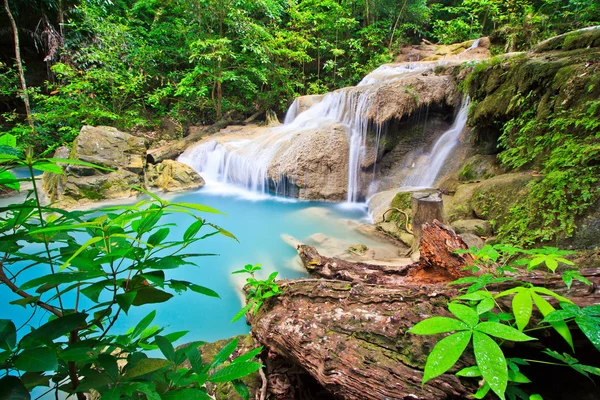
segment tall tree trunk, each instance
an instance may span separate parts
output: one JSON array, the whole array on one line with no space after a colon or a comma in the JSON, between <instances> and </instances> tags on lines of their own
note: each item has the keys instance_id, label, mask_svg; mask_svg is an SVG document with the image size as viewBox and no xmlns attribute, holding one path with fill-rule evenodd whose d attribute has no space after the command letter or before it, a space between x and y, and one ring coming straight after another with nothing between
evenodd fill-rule
<instances>
[{"instance_id":1,"label":"tall tree trunk","mask_svg":"<svg viewBox=\"0 0 600 400\"><path fill-rule=\"evenodd\" d=\"M22 98L25 105L26 112L27 118L28 123L32 130L34 129L33 121L31 113L30 103L29 99L27 86L26 82L23 68L23 64L20 51L20 43L19 39L18 30L15 20L10 10L8 0L4 0L4 6L11 24L13 31L14 36L15 52L15 57L17 64L21 86L22 92Z\"/></svg>"}]
</instances>

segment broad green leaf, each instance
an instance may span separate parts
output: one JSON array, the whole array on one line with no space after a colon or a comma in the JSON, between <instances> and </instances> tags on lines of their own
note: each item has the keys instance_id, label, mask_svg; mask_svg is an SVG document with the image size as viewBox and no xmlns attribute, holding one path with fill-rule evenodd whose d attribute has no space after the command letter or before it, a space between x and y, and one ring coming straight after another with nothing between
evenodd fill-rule
<instances>
[{"instance_id":1,"label":"broad green leaf","mask_svg":"<svg viewBox=\"0 0 600 400\"><path fill-rule=\"evenodd\" d=\"M518 330L507 325L495 322L482 322L475 327L475 330L496 337L506 340L515 341L522 341L537 340L534 338L526 335Z\"/></svg>"},{"instance_id":2,"label":"broad green leaf","mask_svg":"<svg viewBox=\"0 0 600 400\"><path fill-rule=\"evenodd\" d=\"M50 385L50 381L51 375L46 375L42 372L27 372L21 375L21 379L26 388L30 391L35 388L41 386L46 386L46 387ZM0 398L2 398L1 394Z\"/></svg>"},{"instance_id":3,"label":"broad green leaf","mask_svg":"<svg viewBox=\"0 0 600 400\"><path fill-rule=\"evenodd\" d=\"M153 310L140 321L136 326L132 332L130 336L133 338L137 338L152 322L156 316L156 312L157 311Z\"/></svg>"},{"instance_id":4,"label":"broad green leaf","mask_svg":"<svg viewBox=\"0 0 600 400\"><path fill-rule=\"evenodd\" d=\"M107 171L113 171L113 169L94 164L87 162L75 159L53 158L46 158L45 160L55 163L59 163L84 166L100 170Z\"/></svg>"},{"instance_id":5,"label":"broad green leaf","mask_svg":"<svg viewBox=\"0 0 600 400\"><path fill-rule=\"evenodd\" d=\"M199 389L191 388L185 388L187 389L182 389L175 391L170 391L160 396L162 400L212 400L213 398L209 396L203 391Z\"/></svg>"},{"instance_id":6,"label":"broad green leaf","mask_svg":"<svg viewBox=\"0 0 600 400\"><path fill-rule=\"evenodd\" d=\"M427 359L422 382L424 384L428 381L444 373L456 363L469 343L471 336L471 331L461 331L444 338L436 344Z\"/></svg>"},{"instance_id":7,"label":"broad green leaf","mask_svg":"<svg viewBox=\"0 0 600 400\"><path fill-rule=\"evenodd\" d=\"M164 335L164 337L170 341L172 343L176 342L178 340L190 332L188 331L177 331L179 332L174 332Z\"/></svg>"},{"instance_id":8,"label":"broad green leaf","mask_svg":"<svg viewBox=\"0 0 600 400\"><path fill-rule=\"evenodd\" d=\"M543 400L543 397L541 395L537 394L532 394L534 395L529 396L529 400Z\"/></svg>"},{"instance_id":9,"label":"broad green leaf","mask_svg":"<svg viewBox=\"0 0 600 400\"><path fill-rule=\"evenodd\" d=\"M414 334L425 335L443 333L460 330L468 330L469 326L463 322L454 318L442 317L432 317L421 321L407 331Z\"/></svg>"},{"instance_id":10,"label":"broad green leaf","mask_svg":"<svg viewBox=\"0 0 600 400\"><path fill-rule=\"evenodd\" d=\"M46 284L53 285L84 281L100 277L106 274L102 271L86 271L84 272L59 272L52 274L46 275L36 278L24 283L20 287L21 290L26 290Z\"/></svg>"},{"instance_id":11,"label":"broad green leaf","mask_svg":"<svg viewBox=\"0 0 600 400\"><path fill-rule=\"evenodd\" d=\"M137 290L137 294L133 300L132 305L137 306L148 304L161 303L166 301L173 297L173 295L164 291L155 288L149 287L145 287Z\"/></svg>"},{"instance_id":12,"label":"broad green leaf","mask_svg":"<svg viewBox=\"0 0 600 400\"><path fill-rule=\"evenodd\" d=\"M104 371L111 379L116 380L119 375L119 370L116 358L110 354L105 353L98 355L98 361L100 365Z\"/></svg>"},{"instance_id":13,"label":"broad green leaf","mask_svg":"<svg viewBox=\"0 0 600 400\"><path fill-rule=\"evenodd\" d=\"M506 360L502 351L496 342L492 338L481 332L475 331L473 334L473 349L477 364L486 382L495 393L503 400L508 380L508 372Z\"/></svg>"},{"instance_id":14,"label":"broad green leaf","mask_svg":"<svg viewBox=\"0 0 600 400\"><path fill-rule=\"evenodd\" d=\"M561 322L551 322L550 324L555 330L569 345L574 352L574 347L571 333L566 323L563 321ZM531 296L538 309L542 314L545 318L549 314L555 310L553 306L543 298L536 293L531 291Z\"/></svg>"},{"instance_id":15,"label":"broad green leaf","mask_svg":"<svg viewBox=\"0 0 600 400\"><path fill-rule=\"evenodd\" d=\"M220 369L216 371L211 375L210 375L208 380L215 383L222 382L228 382L237 379L239 379L259 370L263 365L257 362L245 362L239 363L231 364Z\"/></svg>"},{"instance_id":16,"label":"broad green leaf","mask_svg":"<svg viewBox=\"0 0 600 400\"><path fill-rule=\"evenodd\" d=\"M490 297L491 298L486 298L482 300L477 304L476 309L477 313L480 315L485 313L491 310L495 307L495 303L493 299Z\"/></svg>"},{"instance_id":17,"label":"broad green leaf","mask_svg":"<svg viewBox=\"0 0 600 400\"><path fill-rule=\"evenodd\" d=\"M203 367L201 355L199 351L195 345L187 350L186 355L189 361L193 371L197 373L201 373L203 369Z\"/></svg>"},{"instance_id":18,"label":"broad green leaf","mask_svg":"<svg viewBox=\"0 0 600 400\"><path fill-rule=\"evenodd\" d=\"M134 292L129 292L121 294L116 295L115 298L117 303L123 310L126 314L127 314L132 304L136 297L137 293L136 291L132 291Z\"/></svg>"},{"instance_id":19,"label":"broad green leaf","mask_svg":"<svg viewBox=\"0 0 600 400\"><path fill-rule=\"evenodd\" d=\"M248 389L244 383L239 380L235 380L231 382L233 387L240 396L245 400L249 400L250 394Z\"/></svg>"},{"instance_id":20,"label":"broad green leaf","mask_svg":"<svg viewBox=\"0 0 600 400\"><path fill-rule=\"evenodd\" d=\"M490 390L491 389L488 383L486 382L482 385L484 386L479 387L475 394L473 394L473 398L478 399L484 399Z\"/></svg>"},{"instance_id":21,"label":"broad green leaf","mask_svg":"<svg viewBox=\"0 0 600 400\"><path fill-rule=\"evenodd\" d=\"M520 372L509 370L508 373L508 377L509 381L519 383L529 383L532 381Z\"/></svg>"},{"instance_id":22,"label":"broad green leaf","mask_svg":"<svg viewBox=\"0 0 600 400\"><path fill-rule=\"evenodd\" d=\"M577 325L595 347L600 351L600 319L593 317L587 317L581 316L574 319Z\"/></svg>"},{"instance_id":23,"label":"broad green leaf","mask_svg":"<svg viewBox=\"0 0 600 400\"><path fill-rule=\"evenodd\" d=\"M561 303L566 303L573 304L573 302L565 297L561 296L554 292L546 288L542 287L534 287L530 290L536 291L535 292L553 297Z\"/></svg>"},{"instance_id":24,"label":"broad green leaf","mask_svg":"<svg viewBox=\"0 0 600 400\"><path fill-rule=\"evenodd\" d=\"M170 228L162 228L155 232L148 238L147 243L152 246L155 246L160 244L167 237L170 232Z\"/></svg>"},{"instance_id":25,"label":"broad green leaf","mask_svg":"<svg viewBox=\"0 0 600 400\"><path fill-rule=\"evenodd\" d=\"M512 305L513 313L515 317L516 324L520 331L523 331L529 323L532 313L532 301L530 293L528 290L524 290L517 293L514 297L512 301Z\"/></svg>"},{"instance_id":26,"label":"broad green leaf","mask_svg":"<svg viewBox=\"0 0 600 400\"><path fill-rule=\"evenodd\" d=\"M457 376L464 377L481 377L481 373L478 366L471 366L471 367L467 367L462 369L456 373Z\"/></svg>"},{"instance_id":27,"label":"broad green leaf","mask_svg":"<svg viewBox=\"0 0 600 400\"><path fill-rule=\"evenodd\" d=\"M215 368L219 366L224 363L235 350L238 345L238 340L239 339L235 338L225 345L215 356L210 366L211 369Z\"/></svg>"},{"instance_id":28,"label":"broad green leaf","mask_svg":"<svg viewBox=\"0 0 600 400\"><path fill-rule=\"evenodd\" d=\"M197 234L204 224L205 223L201 220L197 220L188 227L184 233L183 237L183 241L187 241L191 239Z\"/></svg>"},{"instance_id":29,"label":"broad green leaf","mask_svg":"<svg viewBox=\"0 0 600 400\"><path fill-rule=\"evenodd\" d=\"M99 300L100 295L107 285L111 284L113 282L110 280L101 280L90 285L82 289L81 288L81 293L91 300L96 304Z\"/></svg>"},{"instance_id":30,"label":"broad green leaf","mask_svg":"<svg viewBox=\"0 0 600 400\"><path fill-rule=\"evenodd\" d=\"M54 371L58 366L56 354L53 349L46 347L39 347L37 348L25 350L18 354L14 361L14 365L16 369L27 372L33 372Z\"/></svg>"},{"instance_id":31,"label":"broad green leaf","mask_svg":"<svg viewBox=\"0 0 600 400\"><path fill-rule=\"evenodd\" d=\"M162 336L158 335L155 338L155 342L158 346L162 353L168 361L174 362L176 361L175 352L175 351L171 342L166 338Z\"/></svg>"},{"instance_id":32,"label":"broad green leaf","mask_svg":"<svg viewBox=\"0 0 600 400\"><path fill-rule=\"evenodd\" d=\"M243 362L251 360L253 358L259 354L263 349L263 347L261 346L235 358L232 362L233 363Z\"/></svg>"},{"instance_id":33,"label":"broad green leaf","mask_svg":"<svg viewBox=\"0 0 600 400\"><path fill-rule=\"evenodd\" d=\"M59 271L59 272L69 267L73 259L75 258L85 250L92 245L103 240L105 238L101 237L93 237L88 240L82 245L80 246L78 250L74 252L72 256L65 262L60 266Z\"/></svg>"},{"instance_id":34,"label":"broad green leaf","mask_svg":"<svg viewBox=\"0 0 600 400\"><path fill-rule=\"evenodd\" d=\"M16 343L17 334L16 332L16 328L14 324L11 320L4 319L0 319L0 349L10 351L15 347Z\"/></svg>"},{"instance_id":35,"label":"broad green leaf","mask_svg":"<svg viewBox=\"0 0 600 400\"><path fill-rule=\"evenodd\" d=\"M51 320L33 331L22 338L19 345L23 348L29 348L34 347L40 344L50 344L53 340L70 332L76 329L85 323L88 314L84 313L77 313L67 315Z\"/></svg>"},{"instance_id":36,"label":"broad green leaf","mask_svg":"<svg viewBox=\"0 0 600 400\"><path fill-rule=\"evenodd\" d=\"M0 146L6 146L16 148L17 146L17 137L11 134L7 133L0 136Z\"/></svg>"},{"instance_id":37,"label":"broad green leaf","mask_svg":"<svg viewBox=\"0 0 600 400\"><path fill-rule=\"evenodd\" d=\"M147 272L142 274L143 277L149 281L162 288L164 288L165 274L162 270L157 270L159 271L153 271Z\"/></svg>"},{"instance_id":38,"label":"broad green leaf","mask_svg":"<svg viewBox=\"0 0 600 400\"><path fill-rule=\"evenodd\" d=\"M0 399L7 400L30 400L31 398L29 392L23 382L17 376L6 375L0 379Z\"/></svg>"},{"instance_id":39,"label":"broad green leaf","mask_svg":"<svg viewBox=\"0 0 600 400\"><path fill-rule=\"evenodd\" d=\"M142 359L126 370L124 377L126 379L133 379L138 377L161 369L171 364L168 360L153 358L145 358L147 359Z\"/></svg>"},{"instance_id":40,"label":"broad green leaf","mask_svg":"<svg viewBox=\"0 0 600 400\"><path fill-rule=\"evenodd\" d=\"M191 290L197 293L202 294L206 296L218 298L220 298L220 297L217 292L216 292L211 289L195 284L189 284L188 287Z\"/></svg>"},{"instance_id":41,"label":"broad green leaf","mask_svg":"<svg viewBox=\"0 0 600 400\"><path fill-rule=\"evenodd\" d=\"M35 303L40 300L40 296L32 296L30 297L22 298L14 300L9 302L9 304L14 305L19 305L25 308L26 308L26 306L30 304Z\"/></svg>"},{"instance_id":42,"label":"broad green leaf","mask_svg":"<svg viewBox=\"0 0 600 400\"><path fill-rule=\"evenodd\" d=\"M451 313L464 322L470 327L474 327L479 321L479 316L476 311L469 307L462 304L456 303L451 303L447 305Z\"/></svg>"},{"instance_id":43,"label":"broad green leaf","mask_svg":"<svg viewBox=\"0 0 600 400\"><path fill-rule=\"evenodd\" d=\"M485 291L476 291L478 292L468 293L457 297L454 299L461 300L467 300L478 301L492 297L490 293Z\"/></svg>"},{"instance_id":44,"label":"broad green leaf","mask_svg":"<svg viewBox=\"0 0 600 400\"><path fill-rule=\"evenodd\" d=\"M113 386L108 390L103 393L102 392L101 400L119 400L121 397L121 390L119 386Z\"/></svg>"},{"instance_id":45,"label":"broad green leaf","mask_svg":"<svg viewBox=\"0 0 600 400\"><path fill-rule=\"evenodd\" d=\"M64 173L62 167L56 164L47 162L37 162L32 165L34 169L42 171L60 175Z\"/></svg>"},{"instance_id":46,"label":"broad green leaf","mask_svg":"<svg viewBox=\"0 0 600 400\"><path fill-rule=\"evenodd\" d=\"M20 183L18 179L9 171L7 170L3 170L5 171L0 171L0 185L6 186L7 188L12 189L18 191L20 190Z\"/></svg>"}]
</instances>

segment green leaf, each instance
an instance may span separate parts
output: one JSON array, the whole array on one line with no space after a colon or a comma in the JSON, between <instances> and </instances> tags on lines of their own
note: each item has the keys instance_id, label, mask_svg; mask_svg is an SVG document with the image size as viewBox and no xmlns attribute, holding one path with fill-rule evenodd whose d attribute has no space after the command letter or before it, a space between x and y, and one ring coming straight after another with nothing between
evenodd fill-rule
<instances>
[{"instance_id":1,"label":"green leaf","mask_svg":"<svg viewBox=\"0 0 600 400\"><path fill-rule=\"evenodd\" d=\"M561 303L566 303L573 304L573 302L565 297L561 296L554 292L544 287L537 287L537 286L530 289L538 293L553 297Z\"/></svg>"},{"instance_id":2,"label":"green leaf","mask_svg":"<svg viewBox=\"0 0 600 400\"><path fill-rule=\"evenodd\" d=\"M482 376L478 366L473 366L464 368L456 373L457 376L464 377L478 377Z\"/></svg>"},{"instance_id":3,"label":"green leaf","mask_svg":"<svg viewBox=\"0 0 600 400\"><path fill-rule=\"evenodd\" d=\"M199 389L191 388L187 388L174 391L170 391L166 393L161 395L161 400L212 400L212 397L208 396L205 392Z\"/></svg>"},{"instance_id":4,"label":"green leaf","mask_svg":"<svg viewBox=\"0 0 600 400\"><path fill-rule=\"evenodd\" d=\"M114 171L113 169L94 164L87 162L75 159L53 158L46 158L45 160L55 163L60 163L72 165L76 165L88 167L100 170L107 171Z\"/></svg>"},{"instance_id":5,"label":"green leaf","mask_svg":"<svg viewBox=\"0 0 600 400\"><path fill-rule=\"evenodd\" d=\"M35 303L40 300L40 296L34 296L30 297L22 298L16 300L10 301L9 304L15 305L19 305L25 308L26 308L26 306L30 304Z\"/></svg>"},{"instance_id":6,"label":"green leaf","mask_svg":"<svg viewBox=\"0 0 600 400\"><path fill-rule=\"evenodd\" d=\"M106 392L102 393L101 400L119 400L121 397L121 390L119 386L114 386L107 390Z\"/></svg>"},{"instance_id":7,"label":"green leaf","mask_svg":"<svg viewBox=\"0 0 600 400\"><path fill-rule=\"evenodd\" d=\"M48 387L50 385L50 381L51 375L46 375L42 372L25 372L21 377L21 379L26 388L30 391L35 388L40 386L44 386ZM0 398L2 398L1 394Z\"/></svg>"},{"instance_id":8,"label":"green leaf","mask_svg":"<svg viewBox=\"0 0 600 400\"><path fill-rule=\"evenodd\" d=\"M170 232L170 228L162 228L155 232L148 238L147 243L152 246L155 246L160 244L167 237Z\"/></svg>"},{"instance_id":9,"label":"green leaf","mask_svg":"<svg viewBox=\"0 0 600 400\"><path fill-rule=\"evenodd\" d=\"M56 354L53 349L46 347L39 347L37 348L25 350L18 354L14 361L14 365L16 369L27 372L33 372L54 371L58 366Z\"/></svg>"},{"instance_id":10,"label":"green leaf","mask_svg":"<svg viewBox=\"0 0 600 400\"><path fill-rule=\"evenodd\" d=\"M32 165L34 169L46 172L48 172L60 175L64 173L62 167L53 163L45 162L37 162Z\"/></svg>"},{"instance_id":11,"label":"green leaf","mask_svg":"<svg viewBox=\"0 0 600 400\"><path fill-rule=\"evenodd\" d=\"M16 343L17 334L16 332L16 328L14 324L11 320L4 319L0 319L0 349L10 351L15 347Z\"/></svg>"},{"instance_id":12,"label":"green leaf","mask_svg":"<svg viewBox=\"0 0 600 400\"><path fill-rule=\"evenodd\" d=\"M489 385L492 390L503 400L507 385L508 379L508 372L506 359L502 351L496 342L484 333L476 331L473 334L473 349L477 364L481 372L483 377Z\"/></svg>"},{"instance_id":13,"label":"green leaf","mask_svg":"<svg viewBox=\"0 0 600 400\"><path fill-rule=\"evenodd\" d=\"M434 347L432 351L429 355L426 362L422 383L424 384L428 381L444 373L456 363L469 343L471 336L471 331L462 331L453 334L439 341Z\"/></svg>"},{"instance_id":14,"label":"green leaf","mask_svg":"<svg viewBox=\"0 0 600 400\"><path fill-rule=\"evenodd\" d=\"M507 325L495 322L482 322L475 327L475 330L496 337L506 340L522 342L521 341L537 340L534 338L526 335L518 330Z\"/></svg>"},{"instance_id":15,"label":"green leaf","mask_svg":"<svg viewBox=\"0 0 600 400\"><path fill-rule=\"evenodd\" d=\"M245 400L249 400L250 394L248 389L244 383L239 380L235 380L231 382L233 387L240 396Z\"/></svg>"},{"instance_id":16,"label":"green leaf","mask_svg":"<svg viewBox=\"0 0 600 400\"><path fill-rule=\"evenodd\" d=\"M520 372L509 370L508 373L508 377L509 381L517 383L529 383L532 381Z\"/></svg>"},{"instance_id":17,"label":"green leaf","mask_svg":"<svg viewBox=\"0 0 600 400\"><path fill-rule=\"evenodd\" d=\"M198 204L190 203L178 202L176 203L172 203L171 205L175 207L181 208L185 208L197 211L209 213L227 215L220 211L210 207Z\"/></svg>"},{"instance_id":18,"label":"green leaf","mask_svg":"<svg viewBox=\"0 0 600 400\"><path fill-rule=\"evenodd\" d=\"M249 302L246 306L241 309L232 319L231 322L235 322L236 321L242 317L253 307L255 303L253 302Z\"/></svg>"},{"instance_id":19,"label":"green leaf","mask_svg":"<svg viewBox=\"0 0 600 400\"><path fill-rule=\"evenodd\" d=\"M10 147L17 148L17 137L11 134L7 133L0 136L0 146L6 146Z\"/></svg>"},{"instance_id":20,"label":"green leaf","mask_svg":"<svg viewBox=\"0 0 600 400\"><path fill-rule=\"evenodd\" d=\"M239 379L259 370L263 365L257 362L245 362L239 363L231 364L220 369L216 371L211 375L210 375L208 380L215 383L222 382L228 382L237 379Z\"/></svg>"},{"instance_id":21,"label":"green leaf","mask_svg":"<svg viewBox=\"0 0 600 400\"><path fill-rule=\"evenodd\" d=\"M104 370L104 371L112 380L116 380L119 375L119 371L117 361L113 355L105 353L103 353L98 356L98 361L100 365Z\"/></svg>"},{"instance_id":22,"label":"green leaf","mask_svg":"<svg viewBox=\"0 0 600 400\"><path fill-rule=\"evenodd\" d=\"M225 345L215 356L210 366L210 369L214 369L224 363L235 350L238 345L238 340L239 339L235 338Z\"/></svg>"},{"instance_id":23,"label":"green leaf","mask_svg":"<svg viewBox=\"0 0 600 400\"><path fill-rule=\"evenodd\" d=\"M451 303L447 305L451 313L464 322L470 327L474 327L479 321L479 316L477 312L470 307L457 303Z\"/></svg>"},{"instance_id":24,"label":"green leaf","mask_svg":"<svg viewBox=\"0 0 600 400\"><path fill-rule=\"evenodd\" d=\"M476 310L479 315L481 315L491 310L495 307L495 303L493 299L490 297L491 298L486 298L480 301L478 305L476 306Z\"/></svg>"},{"instance_id":25,"label":"green leaf","mask_svg":"<svg viewBox=\"0 0 600 400\"><path fill-rule=\"evenodd\" d=\"M145 287L137 290L137 294L133 300L132 305L137 306L146 304L150 304L161 303L166 301L173 297L173 295L158 289L150 287Z\"/></svg>"},{"instance_id":26,"label":"green leaf","mask_svg":"<svg viewBox=\"0 0 600 400\"><path fill-rule=\"evenodd\" d=\"M199 351L196 346L193 346L186 351L186 355L189 361L193 371L197 373L201 373L203 371L203 367L201 355Z\"/></svg>"},{"instance_id":27,"label":"green leaf","mask_svg":"<svg viewBox=\"0 0 600 400\"><path fill-rule=\"evenodd\" d=\"M528 290L524 290L517 293L514 297L512 301L512 305L513 313L515 317L516 324L520 331L523 331L529 323L532 313L532 301L530 293Z\"/></svg>"},{"instance_id":28,"label":"green leaf","mask_svg":"<svg viewBox=\"0 0 600 400\"><path fill-rule=\"evenodd\" d=\"M157 335L155 338L155 342L158 346L162 353L168 361L174 362L176 361L175 352L175 351L171 342L163 336Z\"/></svg>"},{"instance_id":29,"label":"green leaf","mask_svg":"<svg viewBox=\"0 0 600 400\"><path fill-rule=\"evenodd\" d=\"M189 283L188 288L193 291L200 294L211 297L220 298L220 297L217 292L216 292L211 289L195 284L190 284Z\"/></svg>"},{"instance_id":30,"label":"green leaf","mask_svg":"<svg viewBox=\"0 0 600 400\"><path fill-rule=\"evenodd\" d=\"M8 375L0 378L0 399L7 400L30 400L31 398L29 392L22 381L17 376L10 376Z\"/></svg>"},{"instance_id":31,"label":"green leaf","mask_svg":"<svg viewBox=\"0 0 600 400\"><path fill-rule=\"evenodd\" d=\"M263 346L261 346L235 358L232 362L233 363L243 362L248 361L255 357L256 356L263 350Z\"/></svg>"},{"instance_id":32,"label":"green leaf","mask_svg":"<svg viewBox=\"0 0 600 400\"><path fill-rule=\"evenodd\" d=\"M7 187L7 188L12 189L18 191L20 190L20 183L18 179L9 171L7 170L3 170L5 171L0 171L0 184Z\"/></svg>"},{"instance_id":33,"label":"green leaf","mask_svg":"<svg viewBox=\"0 0 600 400\"><path fill-rule=\"evenodd\" d=\"M53 340L62 336L74 330L85 323L88 314L84 313L74 313L57 318L50 321L36 329L22 338L20 342L20 347L25 348L29 348L34 347L40 344L50 344Z\"/></svg>"},{"instance_id":34,"label":"green leaf","mask_svg":"<svg viewBox=\"0 0 600 400\"><path fill-rule=\"evenodd\" d=\"M555 330L569 345L574 352L574 347L571 333L566 323L563 321L561 322L551 322L550 324ZM538 309L542 314L545 318L549 314L555 310L553 306L543 298L536 293L531 291L531 296Z\"/></svg>"},{"instance_id":35,"label":"green leaf","mask_svg":"<svg viewBox=\"0 0 600 400\"><path fill-rule=\"evenodd\" d=\"M136 338L151 324L154 319L156 315L156 310L154 310L151 312L142 319L136 326L132 332L130 336L132 338Z\"/></svg>"},{"instance_id":36,"label":"green leaf","mask_svg":"<svg viewBox=\"0 0 600 400\"><path fill-rule=\"evenodd\" d=\"M89 247L94 244L105 239L102 237L93 237L88 240L76 250L70 258L64 263L63 263L59 269L59 272L65 269L70 266L71 262L80 254ZM98 274L102 275L102 273L98 272Z\"/></svg>"},{"instance_id":37,"label":"green leaf","mask_svg":"<svg viewBox=\"0 0 600 400\"><path fill-rule=\"evenodd\" d=\"M543 400L543 397L541 395L537 394L532 394L534 395L529 396L529 400Z\"/></svg>"},{"instance_id":38,"label":"green leaf","mask_svg":"<svg viewBox=\"0 0 600 400\"><path fill-rule=\"evenodd\" d=\"M600 351L600 319L592 317L581 316L574 319L577 325L595 347Z\"/></svg>"},{"instance_id":39,"label":"green leaf","mask_svg":"<svg viewBox=\"0 0 600 400\"><path fill-rule=\"evenodd\" d=\"M124 376L125 379L133 379L138 377L161 369L171 364L168 360L153 358L146 358L140 360L132 366L128 368Z\"/></svg>"},{"instance_id":40,"label":"green leaf","mask_svg":"<svg viewBox=\"0 0 600 400\"><path fill-rule=\"evenodd\" d=\"M67 283L86 281L87 280L97 278L105 275L104 271L87 271L83 272L59 272L52 274L46 275L36 278L24 283L20 287L21 290L26 290L37 287L41 285L55 285Z\"/></svg>"},{"instance_id":41,"label":"green leaf","mask_svg":"<svg viewBox=\"0 0 600 400\"><path fill-rule=\"evenodd\" d=\"M188 227L184 233L183 237L183 241L188 241L191 239L197 234L204 224L205 223L201 220L197 220Z\"/></svg>"},{"instance_id":42,"label":"green leaf","mask_svg":"<svg viewBox=\"0 0 600 400\"><path fill-rule=\"evenodd\" d=\"M460 330L465 330L470 329L468 325L461 321L453 318L443 317L432 317L418 323L407 331L410 333L424 335L443 333Z\"/></svg>"},{"instance_id":43,"label":"green leaf","mask_svg":"<svg viewBox=\"0 0 600 400\"><path fill-rule=\"evenodd\" d=\"M136 291L132 291L134 292L129 292L121 294L116 295L115 298L117 303L123 310L126 314L127 314L132 304L136 297L137 293Z\"/></svg>"},{"instance_id":44,"label":"green leaf","mask_svg":"<svg viewBox=\"0 0 600 400\"><path fill-rule=\"evenodd\" d=\"M102 292L108 284L109 285L112 281L110 280L101 280L90 285L82 289L81 288L81 293L87 297L95 303L99 302L99 297Z\"/></svg>"}]
</instances>

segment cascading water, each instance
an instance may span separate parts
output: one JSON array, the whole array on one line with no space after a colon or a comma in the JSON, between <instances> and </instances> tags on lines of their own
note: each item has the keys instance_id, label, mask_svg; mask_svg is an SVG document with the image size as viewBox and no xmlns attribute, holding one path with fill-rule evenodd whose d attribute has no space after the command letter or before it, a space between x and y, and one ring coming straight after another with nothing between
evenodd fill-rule
<instances>
[{"instance_id":1,"label":"cascading water","mask_svg":"<svg viewBox=\"0 0 600 400\"><path fill-rule=\"evenodd\" d=\"M277 183L278 176L277 171L268 171L275 156L296 134L334 124L342 124L347 130L349 144L347 202L355 202L359 200L361 183L360 181L361 163L365 158L367 150L366 140L369 127L369 112L372 116L377 84L392 81L412 73L417 74L433 68L439 64L434 63L383 65L369 74L355 87L344 88L327 94L321 99L305 110L301 111L300 100L296 98L288 111L283 125L266 129L258 136L248 135L237 140L222 143L217 140L204 143L186 152L180 157L180 161L188 164L201 173L208 182L234 183L253 191L264 192L276 190L276 194L285 194L285 185L279 190ZM440 152L446 150L445 145L440 145Z\"/></svg>"},{"instance_id":2,"label":"cascading water","mask_svg":"<svg viewBox=\"0 0 600 400\"><path fill-rule=\"evenodd\" d=\"M468 96L463 102L453 124L437 141L430 152L418 161L413 169L414 172L407 177L401 186L405 187L431 187L452 151L458 143L461 134L466 126L470 101Z\"/></svg>"}]
</instances>

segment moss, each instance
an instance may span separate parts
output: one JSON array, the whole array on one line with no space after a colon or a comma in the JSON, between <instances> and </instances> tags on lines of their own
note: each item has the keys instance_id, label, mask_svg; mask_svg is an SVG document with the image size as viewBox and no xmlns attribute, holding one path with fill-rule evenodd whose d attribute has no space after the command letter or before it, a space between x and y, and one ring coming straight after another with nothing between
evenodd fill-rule
<instances>
[{"instance_id":1,"label":"moss","mask_svg":"<svg viewBox=\"0 0 600 400\"><path fill-rule=\"evenodd\" d=\"M83 196L88 199L93 200L102 200L104 197L97 191L88 189L80 188L79 189L80 191Z\"/></svg>"},{"instance_id":2,"label":"moss","mask_svg":"<svg viewBox=\"0 0 600 400\"><path fill-rule=\"evenodd\" d=\"M400 192L396 194L391 203L391 207L397 208L403 210L410 209L412 205L412 193L410 192Z\"/></svg>"}]
</instances>

